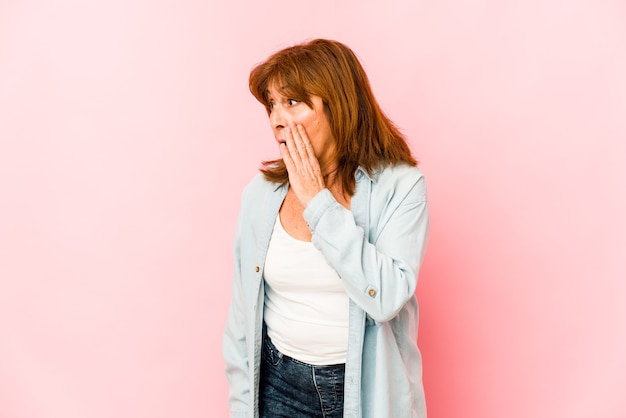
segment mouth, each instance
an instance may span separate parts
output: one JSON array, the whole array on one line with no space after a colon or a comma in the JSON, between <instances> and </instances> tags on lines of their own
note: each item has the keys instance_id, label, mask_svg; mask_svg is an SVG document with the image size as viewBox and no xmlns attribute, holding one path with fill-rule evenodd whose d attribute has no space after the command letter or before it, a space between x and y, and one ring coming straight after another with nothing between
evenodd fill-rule
<instances>
[{"instance_id":1,"label":"mouth","mask_svg":"<svg viewBox=\"0 0 626 418\"><path fill-rule=\"evenodd\" d=\"M286 140L280 139L276 138L278 139L276 139L279 145L284 144L286 144Z\"/></svg>"}]
</instances>

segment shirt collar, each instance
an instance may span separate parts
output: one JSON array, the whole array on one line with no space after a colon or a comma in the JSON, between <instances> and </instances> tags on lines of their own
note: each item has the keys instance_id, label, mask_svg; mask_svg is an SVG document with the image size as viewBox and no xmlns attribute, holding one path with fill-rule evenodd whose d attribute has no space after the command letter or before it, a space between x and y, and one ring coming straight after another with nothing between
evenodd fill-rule
<instances>
[{"instance_id":1,"label":"shirt collar","mask_svg":"<svg viewBox=\"0 0 626 418\"><path fill-rule=\"evenodd\" d=\"M372 182L375 183L377 182L379 171L379 169L373 169L371 175L366 170L359 166L356 171L355 173L355 177L358 182L361 178L365 177Z\"/></svg>"}]
</instances>

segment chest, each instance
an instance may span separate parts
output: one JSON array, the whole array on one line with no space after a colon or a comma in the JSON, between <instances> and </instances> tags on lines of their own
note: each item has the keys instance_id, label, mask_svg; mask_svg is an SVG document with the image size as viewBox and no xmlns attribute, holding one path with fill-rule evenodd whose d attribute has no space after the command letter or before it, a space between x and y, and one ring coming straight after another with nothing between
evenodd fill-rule
<instances>
[{"instance_id":1,"label":"chest","mask_svg":"<svg viewBox=\"0 0 626 418\"><path fill-rule=\"evenodd\" d=\"M279 212L280 219L283 229L292 237L301 241L311 241L312 235L308 226L303 216L304 208L293 191L289 189L281 206ZM340 192L331 190L331 191L339 203L350 210L351 196L343 196Z\"/></svg>"}]
</instances>

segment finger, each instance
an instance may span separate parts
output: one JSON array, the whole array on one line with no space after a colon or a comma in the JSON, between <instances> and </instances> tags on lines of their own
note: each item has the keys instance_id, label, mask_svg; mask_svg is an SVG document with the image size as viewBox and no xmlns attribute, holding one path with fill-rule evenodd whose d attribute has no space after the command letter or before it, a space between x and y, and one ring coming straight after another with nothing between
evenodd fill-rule
<instances>
[{"instance_id":1,"label":"finger","mask_svg":"<svg viewBox=\"0 0 626 418\"><path fill-rule=\"evenodd\" d=\"M285 134L286 146L288 151L291 158L295 166L301 166L301 156L293 134L293 129L290 127L286 127L285 130L286 136Z\"/></svg>"},{"instance_id":2,"label":"finger","mask_svg":"<svg viewBox=\"0 0 626 418\"><path fill-rule=\"evenodd\" d=\"M287 143L281 143L279 147L282 157L288 172L292 172L294 165L293 159L286 144Z\"/></svg>"},{"instance_id":3,"label":"finger","mask_svg":"<svg viewBox=\"0 0 626 418\"><path fill-rule=\"evenodd\" d=\"M298 125L292 124L290 127L290 132L293 139L295 150L300 158L300 159L304 165L310 158L310 154L308 151L306 143L310 143L304 129L302 125Z\"/></svg>"},{"instance_id":4,"label":"finger","mask_svg":"<svg viewBox=\"0 0 626 418\"><path fill-rule=\"evenodd\" d=\"M296 129L298 132L298 137L300 141L300 146L298 149L301 157L303 161L303 165L306 165L309 170L316 174L320 172L319 162L315 154L311 143L309 139L305 129L303 125L297 124Z\"/></svg>"},{"instance_id":5,"label":"finger","mask_svg":"<svg viewBox=\"0 0 626 418\"><path fill-rule=\"evenodd\" d=\"M302 163L300 155L297 149L293 135L293 130L289 127L285 127L285 143L281 144L280 149L287 169L289 173L293 174L298 171L301 171Z\"/></svg>"},{"instance_id":6,"label":"finger","mask_svg":"<svg viewBox=\"0 0 626 418\"><path fill-rule=\"evenodd\" d=\"M312 151L312 147L304 126L299 124L294 127L294 129L297 135L294 135L298 149L299 153L305 158L309 158L314 155Z\"/></svg>"}]
</instances>

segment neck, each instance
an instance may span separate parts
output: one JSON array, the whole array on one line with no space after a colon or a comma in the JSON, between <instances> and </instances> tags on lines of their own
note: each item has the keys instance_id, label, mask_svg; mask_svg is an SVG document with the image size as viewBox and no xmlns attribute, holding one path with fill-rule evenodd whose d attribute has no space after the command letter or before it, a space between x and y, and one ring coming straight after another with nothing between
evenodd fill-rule
<instances>
[{"instance_id":1,"label":"neck","mask_svg":"<svg viewBox=\"0 0 626 418\"><path fill-rule=\"evenodd\" d=\"M329 187L335 183L337 179L337 171L338 167L336 163L332 164L322 168L322 173L326 186Z\"/></svg>"}]
</instances>

